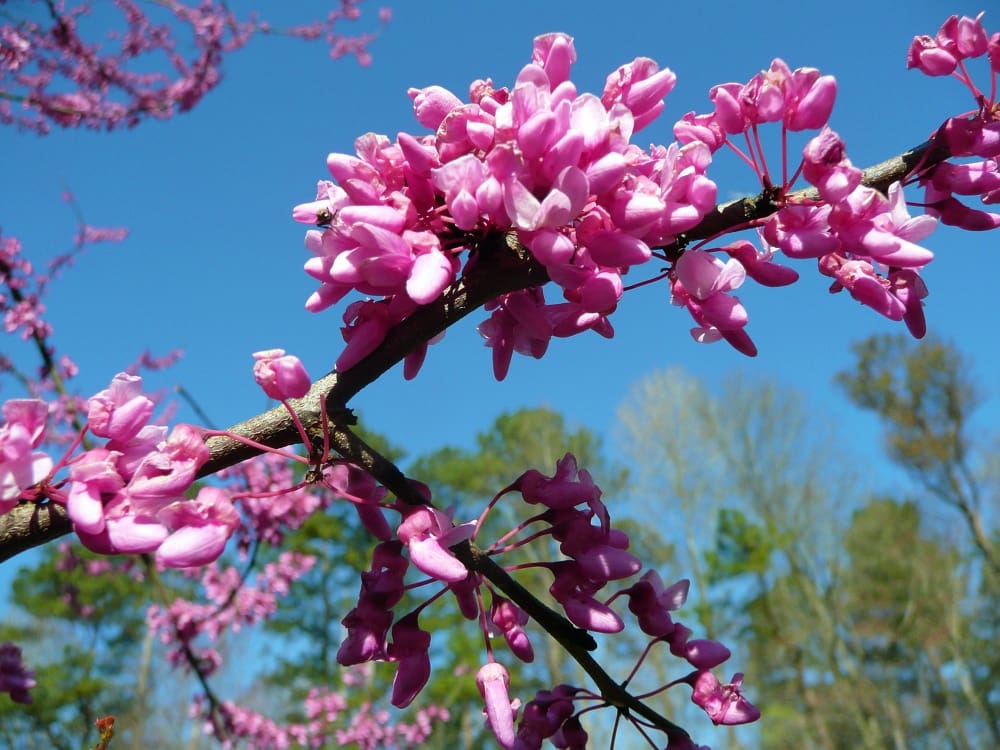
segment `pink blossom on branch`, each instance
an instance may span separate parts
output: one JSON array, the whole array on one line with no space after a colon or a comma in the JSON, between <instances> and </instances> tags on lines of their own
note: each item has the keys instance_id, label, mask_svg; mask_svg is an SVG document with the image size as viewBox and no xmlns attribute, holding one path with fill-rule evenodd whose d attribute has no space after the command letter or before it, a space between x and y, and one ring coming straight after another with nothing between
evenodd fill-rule
<instances>
[{"instance_id":1,"label":"pink blossom on branch","mask_svg":"<svg viewBox=\"0 0 1000 750\"><path fill-rule=\"evenodd\" d=\"M728 725L737 725L756 721L760 716L760 711L747 700L741 693L743 678L743 673L736 673L731 682L726 684L721 684L710 671L701 671L692 674L687 680L693 686L692 701L704 710L715 724Z\"/></svg>"},{"instance_id":2,"label":"pink blossom on branch","mask_svg":"<svg viewBox=\"0 0 1000 750\"><path fill-rule=\"evenodd\" d=\"M45 452L36 450L44 440L48 410L45 402L34 399L17 399L8 401L2 407L3 422L0 426L0 514L6 513L15 506L23 493L46 478L53 469L53 461Z\"/></svg>"},{"instance_id":3,"label":"pink blossom on branch","mask_svg":"<svg viewBox=\"0 0 1000 750\"><path fill-rule=\"evenodd\" d=\"M551 335L568 336L590 329L609 337L614 333L607 319L623 295L622 275L652 258L651 243L671 243L715 206L716 189L704 173L711 160L710 150L702 143L652 148L648 155L628 142L632 134L659 114L676 77L647 58L638 58L609 75L603 97L578 92L568 76L576 55L571 37L552 33L536 38L531 62L521 70L511 89L495 88L490 80L472 83L468 102L437 85L409 91L417 121L435 132L421 137L402 133L395 141L371 133L356 140L356 155L330 154L326 164L335 182L321 182L315 200L294 207L293 218L325 228L307 233L306 245L314 255L305 270L321 284L306 306L318 312L351 292L380 297L352 302L344 313L346 349L335 365L340 372L351 368L379 346L389 331L421 306L435 301L474 262L472 250L488 235L511 230L544 267L567 301L549 305L540 293L514 291L487 306L495 313L480 329L493 351L495 377L505 377L513 351L541 356ZM416 371L416 360L406 368L408 377Z\"/></svg>"},{"instance_id":4,"label":"pink blossom on branch","mask_svg":"<svg viewBox=\"0 0 1000 750\"><path fill-rule=\"evenodd\" d=\"M514 707L508 695L510 680L507 669L497 662L488 662L479 669L476 680L479 691L484 700L487 722L501 748L508 750L513 747L515 742Z\"/></svg>"},{"instance_id":5,"label":"pink blossom on branch","mask_svg":"<svg viewBox=\"0 0 1000 750\"><path fill-rule=\"evenodd\" d=\"M256 360L253 370L255 380L269 397L283 401L292 398L301 398L306 395L311 385L311 381L305 367L298 358L292 355L286 355L284 349L272 349L252 354Z\"/></svg>"}]
</instances>

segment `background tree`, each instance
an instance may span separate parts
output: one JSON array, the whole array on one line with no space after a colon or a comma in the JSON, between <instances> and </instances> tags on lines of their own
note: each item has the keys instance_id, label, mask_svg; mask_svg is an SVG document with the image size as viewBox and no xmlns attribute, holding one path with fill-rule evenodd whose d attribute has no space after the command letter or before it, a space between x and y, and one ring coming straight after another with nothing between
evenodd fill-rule
<instances>
[{"instance_id":1,"label":"background tree","mask_svg":"<svg viewBox=\"0 0 1000 750\"><path fill-rule=\"evenodd\" d=\"M28 658L38 667L36 700L27 706L0 700L0 745L8 750L28 749L43 743L59 750L74 750L97 743L96 718L110 714L119 717L116 745L125 748L172 745L177 742L176 727L186 721L187 704L170 690L183 682L165 663L144 617L151 591L143 562L137 558L110 558L92 553L79 545L66 542L46 548L38 564L23 571L13 583L7 621L0 624L0 641L12 640L23 645Z\"/></svg>"},{"instance_id":2,"label":"background tree","mask_svg":"<svg viewBox=\"0 0 1000 750\"><path fill-rule=\"evenodd\" d=\"M882 423L888 457L910 475L919 491L924 512L943 520L947 538L960 552L961 574L953 583L963 596L962 617L957 617L956 608L942 609L942 655L937 656L938 680L957 689L970 716L975 718L969 729L969 742L1000 743L1000 701L992 687L1000 676L1000 664L991 645L1000 631L1000 602L997 598L1000 575L997 516L1000 485L996 471L998 436L976 423L976 412L983 402L982 389L974 382L970 360L953 345L935 338L915 346L898 336L871 336L854 346L855 366L838 374L837 379L857 406L875 413Z\"/></svg>"},{"instance_id":3,"label":"background tree","mask_svg":"<svg viewBox=\"0 0 1000 750\"><path fill-rule=\"evenodd\" d=\"M639 497L658 483L672 488L684 521L671 538L694 562L682 563L698 573L712 607L706 628L738 638L747 655L748 674L760 675L767 713L776 719L762 730L762 747L849 748L974 747L993 744L996 731L996 702L988 686L995 677L996 661L976 634L995 636L997 602L969 544L929 527L927 495L917 501L877 496L844 470L858 463L831 420L809 408L799 394L783 385L730 380L716 395L682 371L672 370L645 377L620 409L626 451L635 458ZM916 345L911 356L939 357L933 345L924 356ZM696 455L685 454L693 435L700 449ZM972 416L965 405L955 416L965 423Z\"/></svg>"},{"instance_id":4,"label":"background tree","mask_svg":"<svg viewBox=\"0 0 1000 750\"><path fill-rule=\"evenodd\" d=\"M991 461L989 441L974 440L970 433L972 416L982 401L981 389L970 378L971 367L968 359L952 345L935 339L926 340L918 346L898 335L870 336L854 346L855 366L840 373L837 379L857 406L875 413L882 421L888 457L910 474L926 494L958 512L974 545L994 576L1000 574L1000 557L983 520L984 503L997 501L996 489L983 487L983 477Z\"/></svg>"}]
</instances>

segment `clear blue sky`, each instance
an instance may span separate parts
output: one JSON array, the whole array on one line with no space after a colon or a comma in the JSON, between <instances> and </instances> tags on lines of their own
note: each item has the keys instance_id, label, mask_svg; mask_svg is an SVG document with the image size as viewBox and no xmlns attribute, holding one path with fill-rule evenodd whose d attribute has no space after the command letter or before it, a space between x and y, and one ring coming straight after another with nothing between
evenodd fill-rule
<instances>
[{"instance_id":1,"label":"clear blue sky","mask_svg":"<svg viewBox=\"0 0 1000 750\"><path fill-rule=\"evenodd\" d=\"M395 2L393 23L372 46L373 64L364 70L351 61L331 62L322 47L284 38L260 38L226 61L224 82L191 113L114 134L64 130L44 138L0 129L0 228L21 238L28 254L40 259L68 248L74 231L74 216L59 198L65 187L73 190L90 224L129 226L128 242L94 248L54 288L48 303L57 345L80 364L79 391L92 394L147 346L159 354L178 346L186 357L153 384L180 383L193 392L218 424L232 424L267 405L251 376L251 351L279 346L301 356L315 378L327 372L341 347L339 308L314 316L302 308L315 283L302 272L304 227L291 221L291 206L312 199L329 151L352 152L353 138L365 132L423 132L413 118L406 88L438 83L465 97L470 80L484 76L508 86L529 58L534 35L555 30L572 34L580 58L572 74L580 89L600 92L607 72L639 55L652 57L679 75L663 121L639 133L639 143L670 142L672 122L688 110L708 111L708 87L725 81L744 81L779 55L793 67L812 66L837 76L840 91L832 119L856 165L865 166L923 141L947 115L972 106L957 84L905 70L905 50L914 33L934 33L949 11L974 15L982 5L921 0L882 2L847 0L839 4L645 1L600 5L597 13L576 2ZM801 283L783 290L740 290L761 355L749 361L723 344L701 346L690 340L688 315L668 304L666 286L655 286L627 296L613 319L618 334L611 342L594 335L554 341L543 361L516 358L504 384L492 380L490 355L473 328L484 316L475 315L432 349L417 381L405 383L398 369L359 395L353 404L372 426L415 453L449 442L466 443L501 410L544 403L602 434L613 429L615 408L632 382L653 369L680 364L713 383L736 368L806 390L819 408L840 410L861 451L875 451L879 440L871 420L848 409L831 385L831 374L849 363L849 343L873 332L903 330L843 295L831 296L811 263L800 263ZM926 302L931 330L953 339L976 360L977 376L989 393L998 375L992 264L1000 237L941 230L924 242L938 253L925 275L932 294ZM750 174L729 159L712 173L724 200L756 189ZM325 12L325 3L303 1L299 21ZM986 16L987 28L1000 28L1000 11ZM256 4L266 16L278 4Z\"/></svg>"}]
</instances>

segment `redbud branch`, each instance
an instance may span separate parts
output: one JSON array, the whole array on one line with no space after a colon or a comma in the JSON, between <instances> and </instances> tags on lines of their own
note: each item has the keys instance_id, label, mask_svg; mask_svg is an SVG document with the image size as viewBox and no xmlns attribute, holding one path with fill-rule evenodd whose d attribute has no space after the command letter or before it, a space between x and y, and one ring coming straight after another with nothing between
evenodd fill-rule
<instances>
[{"instance_id":1,"label":"redbud branch","mask_svg":"<svg viewBox=\"0 0 1000 750\"><path fill-rule=\"evenodd\" d=\"M892 183L903 180L917 168L926 168L945 160L951 156L944 139L935 137L905 152L863 170L862 184L885 193ZM719 205L696 226L682 235L685 242L717 236L741 224L766 217L776 212L782 207L763 193L756 196L750 196ZM786 195L786 202L794 200L819 200L819 192L814 188L808 188Z\"/></svg>"},{"instance_id":2,"label":"redbud branch","mask_svg":"<svg viewBox=\"0 0 1000 750\"><path fill-rule=\"evenodd\" d=\"M451 547L451 551L471 571L475 571L487 579L523 610L564 648L594 681L604 699L621 710L630 711L642 716L664 731L672 733L684 733L683 729L661 716L629 693L610 676L589 653L597 647L596 641L588 632L573 625L564 617L548 607L514 579L486 553L468 540ZM330 433L332 445L345 458L361 466L399 499L407 504L424 505L428 502L395 465L386 459L345 426L335 425Z\"/></svg>"},{"instance_id":3,"label":"redbud branch","mask_svg":"<svg viewBox=\"0 0 1000 750\"><path fill-rule=\"evenodd\" d=\"M316 381L304 398L289 401L308 431L318 433L322 418L321 404L325 402L332 417L339 413L357 393L403 359L416 346L445 331L448 327L499 295L544 284L549 280L544 268L509 235L498 234L483 241L477 251L477 262L435 302L424 306L394 328L379 347L346 373L333 372ZM0 518L0 562L26 550L69 533L72 529L63 507L24 502ZM765 193L719 205L695 227L684 234L671 248L681 247L693 240L716 236L751 221L771 215L781 208ZM893 182L903 180L917 168L928 168L951 156L944 139L936 136L906 152L864 170L862 184L885 192ZM231 427L228 432L276 449L292 444L299 439L294 423L281 405ZM263 452L230 437L212 437L207 442L212 457L200 470L199 477L213 474ZM819 199L818 192L812 188L791 194L785 198Z\"/></svg>"},{"instance_id":4,"label":"redbud branch","mask_svg":"<svg viewBox=\"0 0 1000 750\"><path fill-rule=\"evenodd\" d=\"M44 338L39 334L37 329L33 327L30 336L39 354L45 371L51 379L57 393L65 395L66 391L58 372L56 364L52 357L52 353L46 343ZM5 284L12 300L19 304L24 301L24 296L16 285L9 283ZM0 278L10 279L13 269L4 261L0 259ZM73 424L78 431L82 429L75 414Z\"/></svg>"},{"instance_id":5,"label":"redbud branch","mask_svg":"<svg viewBox=\"0 0 1000 750\"><path fill-rule=\"evenodd\" d=\"M613 679L593 657L590 652L597 645L589 634L573 626L539 601L487 555L467 542L451 548L463 565L487 578L552 636L562 647L584 670L593 681L605 701L620 711L629 712L642 716L655 726L672 735L689 736L683 729L667 719L635 697Z\"/></svg>"}]
</instances>

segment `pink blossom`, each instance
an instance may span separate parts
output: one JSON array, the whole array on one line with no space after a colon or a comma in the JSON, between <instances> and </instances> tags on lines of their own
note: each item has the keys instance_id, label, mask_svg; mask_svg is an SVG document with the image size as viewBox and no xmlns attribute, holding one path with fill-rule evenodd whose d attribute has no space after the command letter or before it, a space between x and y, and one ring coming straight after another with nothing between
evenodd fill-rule
<instances>
[{"instance_id":1,"label":"pink blossom","mask_svg":"<svg viewBox=\"0 0 1000 750\"><path fill-rule=\"evenodd\" d=\"M751 243L745 240L739 240L722 248L743 266L748 276L761 285L771 287L785 286L798 280L799 276L795 270L778 264L772 261L774 250L760 251Z\"/></svg>"},{"instance_id":2,"label":"pink blossom","mask_svg":"<svg viewBox=\"0 0 1000 750\"><path fill-rule=\"evenodd\" d=\"M72 464L70 472L70 487L67 497L66 510L76 530L91 534L100 534L105 529L104 506L104 499L112 497L124 487L125 481L119 472L118 463L121 453L103 448L95 448L83 454Z\"/></svg>"},{"instance_id":3,"label":"pink blossom","mask_svg":"<svg viewBox=\"0 0 1000 750\"><path fill-rule=\"evenodd\" d=\"M88 426L95 435L125 443L132 438L145 426L153 412L154 406L152 400L142 394L142 378L124 373L120 373L113 378L109 388L93 396L88 402Z\"/></svg>"},{"instance_id":4,"label":"pink blossom","mask_svg":"<svg viewBox=\"0 0 1000 750\"><path fill-rule=\"evenodd\" d=\"M570 621L579 627L599 633L614 633L621 632L625 626L620 617L607 605L597 600L594 595L603 585L592 580L584 574L577 563L572 560L555 563L551 563L546 566L554 573L555 579L549 590L552 595L563 607Z\"/></svg>"},{"instance_id":5,"label":"pink blossom","mask_svg":"<svg viewBox=\"0 0 1000 750\"><path fill-rule=\"evenodd\" d=\"M917 68L927 76L940 76L949 75L957 68L958 60L953 53L944 48L929 36L923 35L914 38L908 50L907 57L907 68Z\"/></svg>"},{"instance_id":6,"label":"pink blossom","mask_svg":"<svg viewBox=\"0 0 1000 750\"><path fill-rule=\"evenodd\" d=\"M471 537L473 530L472 522L453 527L451 514L428 507L421 507L408 514L397 530L397 536L408 548L411 560L415 566L428 575L445 582L456 582L465 579L469 572L448 548Z\"/></svg>"},{"instance_id":7,"label":"pink blossom","mask_svg":"<svg viewBox=\"0 0 1000 750\"><path fill-rule=\"evenodd\" d=\"M209 459L210 454L199 431L190 425L178 424L158 450L146 456L138 466L127 486L128 495L137 510L155 512L170 502L181 497L194 480L198 468Z\"/></svg>"},{"instance_id":8,"label":"pink blossom","mask_svg":"<svg viewBox=\"0 0 1000 750\"><path fill-rule=\"evenodd\" d=\"M340 330L348 345L336 360L335 366L338 371L345 372L375 350L385 338L392 322L388 305L370 300L353 302L345 311L343 317L345 324Z\"/></svg>"},{"instance_id":9,"label":"pink blossom","mask_svg":"<svg viewBox=\"0 0 1000 750\"><path fill-rule=\"evenodd\" d=\"M753 722L760 718L760 711L749 702L741 693L743 677L742 673L735 674L731 682L723 685L707 670L692 674L690 682L693 688L692 701L706 711L713 723L720 725L735 725Z\"/></svg>"},{"instance_id":10,"label":"pink blossom","mask_svg":"<svg viewBox=\"0 0 1000 750\"><path fill-rule=\"evenodd\" d=\"M529 620L528 615L519 607L505 597L495 596L490 611L490 618L492 622L503 634L513 654L522 661L529 663L535 659L531 643L523 627Z\"/></svg>"},{"instance_id":11,"label":"pink blossom","mask_svg":"<svg viewBox=\"0 0 1000 750\"><path fill-rule=\"evenodd\" d=\"M988 39L981 22L982 13L974 19L952 15L946 20L933 39L927 36L916 36L911 44L907 56L907 68L916 67L929 76L950 75L962 60L983 55L988 49Z\"/></svg>"},{"instance_id":12,"label":"pink blossom","mask_svg":"<svg viewBox=\"0 0 1000 750\"><path fill-rule=\"evenodd\" d=\"M292 355L286 355L284 349L272 349L254 353L253 357L257 360L254 365L253 372L256 381L269 397L283 401L292 398L303 398L311 386L311 381L305 367L298 358Z\"/></svg>"},{"instance_id":13,"label":"pink blossom","mask_svg":"<svg viewBox=\"0 0 1000 750\"><path fill-rule=\"evenodd\" d=\"M583 728L578 714L568 718L551 738L551 741L555 747L567 750L585 750L589 737L588 733Z\"/></svg>"},{"instance_id":14,"label":"pink blossom","mask_svg":"<svg viewBox=\"0 0 1000 750\"><path fill-rule=\"evenodd\" d=\"M713 153L724 145L726 138L726 134L718 122L714 113L699 115L692 111L687 113L675 123L673 130L675 138L682 144L686 144L697 141L702 143L710 149Z\"/></svg>"},{"instance_id":15,"label":"pink blossom","mask_svg":"<svg viewBox=\"0 0 1000 750\"><path fill-rule=\"evenodd\" d=\"M398 708L404 708L412 702L427 683L431 669L429 654L431 634L419 628L416 614L410 614L398 621L392 628L393 641L388 648L388 656L391 661L398 662L391 697L391 704Z\"/></svg>"},{"instance_id":16,"label":"pink blossom","mask_svg":"<svg viewBox=\"0 0 1000 750\"><path fill-rule=\"evenodd\" d=\"M716 641L705 639L692 639L685 642L683 654L691 665L700 670L707 670L716 667L729 659L731 655L730 650L722 644Z\"/></svg>"},{"instance_id":17,"label":"pink blossom","mask_svg":"<svg viewBox=\"0 0 1000 750\"><path fill-rule=\"evenodd\" d=\"M775 59L768 70L757 74L746 84L729 83L712 87L710 97L715 105L715 121L728 134L739 134L762 123L782 121L785 128L794 131L821 128L829 119L836 93L836 82L832 76L821 76L817 70L810 68L800 68L793 71L781 59Z\"/></svg>"},{"instance_id":18,"label":"pink blossom","mask_svg":"<svg viewBox=\"0 0 1000 750\"><path fill-rule=\"evenodd\" d=\"M999 176L995 162L988 161L977 164L953 165L946 162L938 165L929 181L924 181L926 210L929 215L936 217L944 224L972 231L984 231L1000 227L1000 214L971 208L954 197L952 193L968 195L981 195L984 203L1000 201L1000 185L993 185Z\"/></svg>"},{"instance_id":19,"label":"pink blossom","mask_svg":"<svg viewBox=\"0 0 1000 750\"><path fill-rule=\"evenodd\" d=\"M553 736L574 713L573 699L580 690L567 685L560 685L551 690L539 690L533 699L526 704L516 737L517 746L526 750L531 747L540 750L543 740Z\"/></svg>"},{"instance_id":20,"label":"pink blossom","mask_svg":"<svg viewBox=\"0 0 1000 750\"><path fill-rule=\"evenodd\" d=\"M747 273L736 257L724 262L707 251L689 250L682 255L675 264L676 276L671 288L673 304L684 305L700 327L691 330L692 337L701 342L710 342L724 338L739 351L750 356L756 355L756 348L746 333L742 330L748 321L747 313L737 297L730 296L726 293L741 286Z\"/></svg>"},{"instance_id":21,"label":"pink blossom","mask_svg":"<svg viewBox=\"0 0 1000 750\"><path fill-rule=\"evenodd\" d=\"M461 100L445 88L438 86L430 86L423 89L410 88L408 94L413 102L415 116L420 123L431 130L436 130L449 113L462 105Z\"/></svg>"},{"instance_id":22,"label":"pink blossom","mask_svg":"<svg viewBox=\"0 0 1000 750\"><path fill-rule=\"evenodd\" d=\"M556 470L551 478L543 475L535 469L528 470L515 481L513 487L520 491L525 501L532 504L539 503L553 509L568 509L585 502L595 511L606 512L600 500L601 492L586 469L579 469L575 457L568 453L557 461Z\"/></svg>"},{"instance_id":23,"label":"pink blossom","mask_svg":"<svg viewBox=\"0 0 1000 750\"><path fill-rule=\"evenodd\" d=\"M437 168L432 171L432 180L435 187L444 193L446 203L459 229L470 230L475 228L479 220L481 212L476 199L476 194L488 175L486 165L482 160L471 154L466 154Z\"/></svg>"},{"instance_id":24,"label":"pink blossom","mask_svg":"<svg viewBox=\"0 0 1000 750\"><path fill-rule=\"evenodd\" d=\"M931 233L937 224L936 219L926 214L911 218L908 214L901 184L897 182L889 187L887 198L871 188L859 186L844 200L834 206L829 216L830 226L841 241L843 250L889 265L903 267L920 267L933 260L933 254L915 243Z\"/></svg>"},{"instance_id":25,"label":"pink blossom","mask_svg":"<svg viewBox=\"0 0 1000 750\"><path fill-rule=\"evenodd\" d=\"M503 295L487 305L486 309L494 308L491 317L477 328L486 341L486 345L493 349L493 369L496 380L501 381L507 376L512 355L516 351L539 359L544 355L553 332L552 327L544 314L544 298L539 287Z\"/></svg>"},{"instance_id":26,"label":"pink blossom","mask_svg":"<svg viewBox=\"0 0 1000 750\"><path fill-rule=\"evenodd\" d=\"M542 199L538 199L517 177L510 177L502 182L504 203L511 223L519 229L532 231L546 227L553 227L568 224L582 209L589 194L589 183L585 173L577 167L567 165L554 180L550 189Z\"/></svg>"},{"instance_id":27,"label":"pink blossom","mask_svg":"<svg viewBox=\"0 0 1000 750\"><path fill-rule=\"evenodd\" d=\"M832 208L828 205L817 206L796 204L789 204L767 219L761 230L762 237L768 245L779 249L790 258L817 258L839 251L842 243L830 225L829 218Z\"/></svg>"},{"instance_id":28,"label":"pink blossom","mask_svg":"<svg viewBox=\"0 0 1000 750\"><path fill-rule=\"evenodd\" d=\"M24 491L46 479L53 468L53 461L45 452L35 450L44 439L48 408L43 401L35 399L16 399L5 402L2 408L4 422L0 429L0 514L6 513L13 508Z\"/></svg>"},{"instance_id":29,"label":"pink blossom","mask_svg":"<svg viewBox=\"0 0 1000 750\"><path fill-rule=\"evenodd\" d=\"M605 107L610 111L616 103L622 103L631 111L635 121L634 132L636 132L657 118L664 108L663 98L673 89L676 82L676 75L669 69L660 70L656 62L648 58L636 58L633 62L623 66L608 76L601 100Z\"/></svg>"},{"instance_id":30,"label":"pink blossom","mask_svg":"<svg viewBox=\"0 0 1000 750\"><path fill-rule=\"evenodd\" d=\"M902 304L904 308L903 319L912 336L918 339L923 338L926 333L926 323L923 310L923 300L928 294L927 288L916 269L894 269L888 273L888 280L892 293Z\"/></svg>"},{"instance_id":31,"label":"pink blossom","mask_svg":"<svg viewBox=\"0 0 1000 750\"><path fill-rule=\"evenodd\" d=\"M228 493L219 487L203 487L193 500L186 500L166 506L158 515L158 519L171 529L171 533L156 550L157 561L168 567L187 567L204 565L217 559L222 553L227 541L239 524L240 520Z\"/></svg>"},{"instance_id":32,"label":"pink blossom","mask_svg":"<svg viewBox=\"0 0 1000 750\"><path fill-rule=\"evenodd\" d=\"M533 42L532 63L544 70L549 83L553 88L568 80L570 68L577 58L572 37L559 33L550 33L536 37Z\"/></svg>"},{"instance_id":33,"label":"pink blossom","mask_svg":"<svg viewBox=\"0 0 1000 750\"><path fill-rule=\"evenodd\" d=\"M565 554L575 559L581 572L593 581L602 584L612 580L618 580L632 576L640 571L643 565L635 556L627 552L629 544L628 536L623 532L603 526L593 526L590 521L590 514L581 513L561 524L553 536L561 542L560 550Z\"/></svg>"},{"instance_id":34,"label":"pink blossom","mask_svg":"<svg viewBox=\"0 0 1000 750\"><path fill-rule=\"evenodd\" d=\"M638 582L621 592L629 596L629 610L637 616L638 623L643 632L654 637L664 637L670 634L674 628L674 624L669 613L677 609L685 603L690 583L687 579L683 579L665 588L657 571L650 570L645 573Z\"/></svg>"},{"instance_id":35,"label":"pink blossom","mask_svg":"<svg viewBox=\"0 0 1000 750\"><path fill-rule=\"evenodd\" d=\"M481 667L477 673L476 682L480 693L484 700L487 722L500 746L506 750L513 747L515 742L514 715L513 706L508 694L510 680L507 670L503 665L491 661Z\"/></svg>"},{"instance_id":36,"label":"pink blossom","mask_svg":"<svg viewBox=\"0 0 1000 750\"><path fill-rule=\"evenodd\" d=\"M391 612L374 604L365 602L352 609L341 621L349 633L339 647L336 658L338 663L344 665L357 664L383 657L386 649L386 635L392 622Z\"/></svg>"},{"instance_id":37,"label":"pink blossom","mask_svg":"<svg viewBox=\"0 0 1000 750\"><path fill-rule=\"evenodd\" d=\"M952 156L978 156L983 158L992 159L1000 157L1000 118L992 110L984 110L971 117L957 117L949 118L939 131L943 136Z\"/></svg>"},{"instance_id":38,"label":"pink blossom","mask_svg":"<svg viewBox=\"0 0 1000 750\"><path fill-rule=\"evenodd\" d=\"M903 304L891 291L887 280L878 274L870 261L847 259L842 255L834 253L820 259L819 268L822 273L833 277L837 280L831 287L832 293L846 288L854 298L892 320L902 320L906 309Z\"/></svg>"},{"instance_id":39,"label":"pink blossom","mask_svg":"<svg viewBox=\"0 0 1000 750\"><path fill-rule=\"evenodd\" d=\"M820 195L827 203L834 204L844 199L861 183L862 171L854 166L847 157L844 143L835 132L824 126L821 132L809 141L803 150L803 174L807 180L818 188Z\"/></svg>"},{"instance_id":40,"label":"pink blossom","mask_svg":"<svg viewBox=\"0 0 1000 750\"><path fill-rule=\"evenodd\" d=\"M810 68L799 68L794 71L786 85L783 123L790 131L799 131L807 129L817 129L825 127L831 115L837 90L835 77L828 75L820 75L818 70Z\"/></svg>"}]
</instances>

